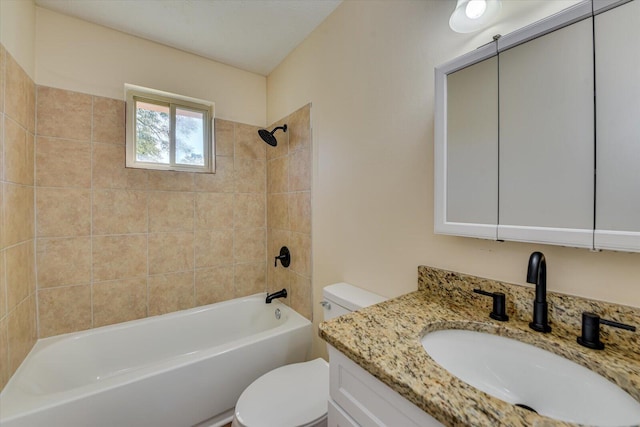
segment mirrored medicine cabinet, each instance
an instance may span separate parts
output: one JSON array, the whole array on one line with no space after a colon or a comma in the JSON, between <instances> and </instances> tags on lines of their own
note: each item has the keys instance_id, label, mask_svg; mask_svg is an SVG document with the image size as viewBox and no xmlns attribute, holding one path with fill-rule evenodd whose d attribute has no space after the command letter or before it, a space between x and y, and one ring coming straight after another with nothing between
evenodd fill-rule
<instances>
[{"instance_id":1,"label":"mirrored medicine cabinet","mask_svg":"<svg viewBox=\"0 0 640 427\"><path fill-rule=\"evenodd\" d=\"M502 37L487 45L436 68L435 149L435 233L500 240L530 242L587 248L640 252L640 77L640 49L636 48L640 37L640 0L595 0L581 2L559 13Z\"/></svg>"}]
</instances>

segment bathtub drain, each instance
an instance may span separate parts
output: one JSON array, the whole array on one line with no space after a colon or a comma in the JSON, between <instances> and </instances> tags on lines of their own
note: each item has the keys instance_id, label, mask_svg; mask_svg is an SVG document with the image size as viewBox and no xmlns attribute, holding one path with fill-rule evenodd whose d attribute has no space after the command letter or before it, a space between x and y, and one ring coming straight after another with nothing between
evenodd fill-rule
<instances>
[{"instance_id":1,"label":"bathtub drain","mask_svg":"<svg viewBox=\"0 0 640 427\"><path fill-rule=\"evenodd\" d=\"M281 317L281 313L280 309L276 309L275 312L275 318L279 320Z\"/></svg>"}]
</instances>

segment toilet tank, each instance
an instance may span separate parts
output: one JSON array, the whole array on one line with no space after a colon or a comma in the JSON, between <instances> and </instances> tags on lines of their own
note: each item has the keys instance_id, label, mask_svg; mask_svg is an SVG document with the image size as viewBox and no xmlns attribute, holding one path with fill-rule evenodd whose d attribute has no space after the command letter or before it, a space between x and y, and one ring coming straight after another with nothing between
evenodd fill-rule
<instances>
[{"instance_id":1,"label":"toilet tank","mask_svg":"<svg viewBox=\"0 0 640 427\"><path fill-rule=\"evenodd\" d=\"M387 300L387 298L343 282L334 284L327 286L323 289L323 306L324 320L328 320L335 317L352 312L361 308L376 304Z\"/></svg>"}]
</instances>

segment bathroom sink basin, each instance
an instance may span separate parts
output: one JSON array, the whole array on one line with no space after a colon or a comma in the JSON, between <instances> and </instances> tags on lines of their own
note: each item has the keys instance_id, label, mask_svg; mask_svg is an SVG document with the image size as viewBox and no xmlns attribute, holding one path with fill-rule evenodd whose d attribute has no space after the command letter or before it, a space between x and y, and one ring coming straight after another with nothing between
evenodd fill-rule
<instances>
[{"instance_id":1,"label":"bathroom sink basin","mask_svg":"<svg viewBox=\"0 0 640 427\"><path fill-rule=\"evenodd\" d=\"M605 378L588 369L569 360L531 345L508 338L480 332L461 330L442 330L426 334L421 341L424 348L435 361L460 380L497 398L554 419L592 426L627 426L640 424L640 404L622 389Z\"/></svg>"}]
</instances>

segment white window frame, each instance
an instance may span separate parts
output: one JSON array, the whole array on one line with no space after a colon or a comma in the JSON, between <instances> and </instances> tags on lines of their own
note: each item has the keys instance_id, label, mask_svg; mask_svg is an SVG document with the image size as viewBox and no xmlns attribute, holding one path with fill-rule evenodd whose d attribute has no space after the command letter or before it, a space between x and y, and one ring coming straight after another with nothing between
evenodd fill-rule
<instances>
[{"instance_id":1,"label":"white window frame","mask_svg":"<svg viewBox=\"0 0 640 427\"><path fill-rule=\"evenodd\" d=\"M215 106L213 102L129 84L125 84L126 110L126 167L157 170L164 170L207 173L215 173L215 130L214 126ZM140 101L166 105L170 110L170 164L138 161L136 157L136 101ZM204 140L203 150L204 166L175 164L175 114L176 108L200 112L204 114L203 124Z\"/></svg>"}]
</instances>

